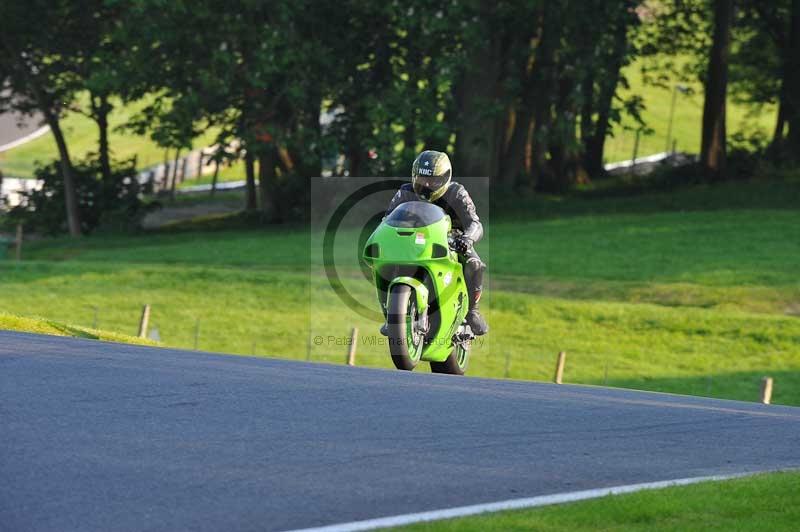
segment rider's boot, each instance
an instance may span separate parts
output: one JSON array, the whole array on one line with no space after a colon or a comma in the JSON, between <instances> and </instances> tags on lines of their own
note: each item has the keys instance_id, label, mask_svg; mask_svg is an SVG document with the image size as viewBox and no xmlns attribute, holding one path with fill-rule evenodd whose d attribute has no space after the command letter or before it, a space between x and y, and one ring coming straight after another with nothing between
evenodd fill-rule
<instances>
[{"instance_id":1,"label":"rider's boot","mask_svg":"<svg viewBox=\"0 0 800 532\"><path fill-rule=\"evenodd\" d=\"M479 288L470 293L470 307L465 319L472 331L477 336L481 336L485 334L490 330L487 323L480 313L479 308L479 303L481 295L481 289Z\"/></svg>"},{"instance_id":2,"label":"rider's boot","mask_svg":"<svg viewBox=\"0 0 800 532\"><path fill-rule=\"evenodd\" d=\"M479 309L479 303L481 296L483 281L483 274L485 269L485 265L473 251L471 255L467 257L464 273L470 300L469 309L465 319L472 331L477 337L485 334L490 330L485 320L481 315Z\"/></svg>"},{"instance_id":3,"label":"rider's boot","mask_svg":"<svg viewBox=\"0 0 800 532\"><path fill-rule=\"evenodd\" d=\"M385 323L380 327L380 331L379 331L381 335L388 337L388 323Z\"/></svg>"}]
</instances>

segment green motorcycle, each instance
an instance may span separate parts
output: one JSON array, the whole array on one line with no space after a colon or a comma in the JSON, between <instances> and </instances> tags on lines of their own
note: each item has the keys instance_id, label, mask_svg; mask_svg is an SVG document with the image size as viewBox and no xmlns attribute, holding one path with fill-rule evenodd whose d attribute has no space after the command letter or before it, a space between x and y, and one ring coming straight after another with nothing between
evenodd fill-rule
<instances>
[{"instance_id":1,"label":"green motorcycle","mask_svg":"<svg viewBox=\"0 0 800 532\"><path fill-rule=\"evenodd\" d=\"M471 342L474 336L464 319L468 311L468 294L462 268L457 255L449 246L456 235L451 234L451 220L440 207L427 202L415 201L401 204L386 217L368 239L364 247L363 258L371 269L384 315L387 319L390 354L396 369L413 370L420 361L429 361L432 372L463 375L466 370Z\"/></svg>"}]
</instances>

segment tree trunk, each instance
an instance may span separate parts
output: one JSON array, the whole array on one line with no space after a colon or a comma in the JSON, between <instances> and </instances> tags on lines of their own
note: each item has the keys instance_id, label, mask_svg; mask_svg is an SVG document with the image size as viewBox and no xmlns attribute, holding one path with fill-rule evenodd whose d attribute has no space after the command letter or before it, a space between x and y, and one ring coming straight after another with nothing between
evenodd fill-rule
<instances>
[{"instance_id":1,"label":"tree trunk","mask_svg":"<svg viewBox=\"0 0 800 532\"><path fill-rule=\"evenodd\" d=\"M588 137L584 143L585 147L584 163L586 170L590 176L601 175L605 173L603 162L605 145L614 96L619 83L620 75L628 44L627 36L629 25L632 21L632 17L625 13L623 20L619 21L615 34L613 57L608 66L608 70L600 82L600 90L594 111L598 114L592 132L586 131Z\"/></svg>"},{"instance_id":2,"label":"tree trunk","mask_svg":"<svg viewBox=\"0 0 800 532\"><path fill-rule=\"evenodd\" d=\"M567 70L558 75L559 82L558 97L555 103L554 116L554 133L550 145L550 156L549 167L544 179L540 179L537 185L539 189L548 192L564 192L574 183L584 180L585 176L580 155L580 150L574 147L578 145L577 138L577 120L578 110L574 94L581 90L579 83Z\"/></svg>"},{"instance_id":3,"label":"tree trunk","mask_svg":"<svg viewBox=\"0 0 800 532\"><path fill-rule=\"evenodd\" d=\"M501 35L489 33L489 42L476 44L472 57L454 88L457 112L456 123L456 139L454 153L454 161L455 167L460 175L475 177L487 177L503 180L500 176L500 151L498 130L502 119L492 108L492 104L497 101L505 51ZM490 9L486 6L481 6L483 10Z\"/></svg>"},{"instance_id":4,"label":"tree trunk","mask_svg":"<svg viewBox=\"0 0 800 532\"><path fill-rule=\"evenodd\" d=\"M67 218L67 223L69 232L72 237L80 237L82 233L79 208L76 188L74 180L72 166L63 132L60 127L60 123L58 117L48 109L45 113L45 117L56 142L59 153L64 189Z\"/></svg>"},{"instance_id":5,"label":"tree trunk","mask_svg":"<svg viewBox=\"0 0 800 532\"><path fill-rule=\"evenodd\" d=\"M322 101L321 93L315 91L309 98L309 100L304 128L308 130L306 134L306 138L310 138L310 144L316 146L314 153L306 153L298 165L302 170L302 174L305 178L321 176L322 168L321 169L320 142L322 135L322 131L320 123L320 117Z\"/></svg>"},{"instance_id":6,"label":"tree trunk","mask_svg":"<svg viewBox=\"0 0 800 532\"><path fill-rule=\"evenodd\" d=\"M416 117L413 109L409 114L409 121L404 124L403 140L404 148L404 152L410 157L414 157L415 155L410 155L416 151L417 140L416 125ZM426 149L442 149L438 147L433 147L426 144L423 148Z\"/></svg>"},{"instance_id":7,"label":"tree trunk","mask_svg":"<svg viewBox=\"0 0 800 532\"><path fill-rule=\"evenodd\" d=\"M713 42L710 54L707 77L705 85L705 96L702 131L701 164L708 180L719 180L724 178L726 169L726 101L730 44L730 34L733 11L733 0L714 0L714 27Z\"/></svg>"},{"instance_id":8,"label":"tree trunk","mask_svg":"<svg viewBox=\"0 0 800 532\"><path fill-rule=\"evenodd\" d=\"M581 99L580 124L580 138L583 145L584 153L584 161L588 162L594 136L593 120L595 101L595 92L594 90L596 74L596 65L589 65L589 71L583 79L581 83L581 90L582 94Z\"/></svg>"},{"instance_id":9,"label":"tree trunk","mask_svg":"<svg viewBox=\"0 0 800 532\"><path fill-rule=\"evenodd\" d=\"M796 160L800 159L800 0L792 0L789 50L786 56L788 60L785 70L786 120L789 126L788 139L788 152Z\"/></svg>"},{"instance_id":10,"label":"tree trunk","mask_svg":"<svg viewBox=\"0 0 800 532\"><path fill-rule=\"evenodd\" d=\"M531 60L531 55L538 52L538 47L535 53L531 48L532 34L528 34L510 44L510 48L515 49L526 45L529 52L518 57L515 66L515 76L521 81L520 96L518 100L510 105L505 118L496 119L494 123L495 128L494 135L496 161L495 166L501 183L507 187L513 187L521 178L524 171L530 176L529 154L532 137L532 110L537 100L534 77L536 72L530 72L529 64ZM500 56L506 55L508 51L504 49Z\"/></svg>"},{"instance_id":11,"label":"tree trunk","mask_svg":"<svg viewBox=\"0 0 800 532\"><path fill-rule=\"evenodd\" d=\"M108 118L111 108L107 95L102 95L96 96L92 94L90 97L91 101L92 113L99 130L99 160L103 182L108 185L112 179L110 159L110 152L108 136Z\"/></svg>"},{"instance_id":12,"label":"tree trunk","mask_svg":"<svg viewBox=\"0 0 800 532\"><path fill-rule=\"evenodd\" d=\"M320 147L320 141L322 138L322 133L320 123L320 111L318 106L315 113L312 116L310 127L314 128L315 133L314 138L314 144L316 148L313 154L307 155L303 160L303 168L306 170L303 172L304 178L317 177L322 176L322 160Z\"/></svg>"},{"instance_id":13,"label":"tree trunk","mask_svg":"<svg viewBox=\"0 0 800 532\"><path fill-rule=\"evenodd\" d=\"M418 84L422 62L422 52L419 47L409 43L408 58L407 57L408 64L421 66L410 69L408 75L408 79L406 83L407 89L406 93L408 99L413 103L406 106L407 112L404 122L404 131L403 135L404 151L408 159L416 156L416 148L418 141L417 134L418 112L418 103L420 91ZM417 32L412 26L409 37L412 39L416 37ZM422 149L441 149L443 148L425 145ZM419 22L418 17L411 20Z\"/></svg>"},{"instance_id":14,"label":"tree trunk","mask_svg":"<svg viewBox=\"0 0 800 532\"><path fill-rule=\"evenodd\" d=\"M363 166L365 154L361 143L363 139L363 135L359 127L368 123L366 116L366 111L360 101L357 100L349 102L347 108L348 112L352 113L347 128L345 146L347 160L348 176L363 176Z\"/></svg>"},{"instance_id":15,"label":"tree trunk","mask_svg":"<svg viewBox=\"0 0 800 532\"><path fill-rule=\"evenodd\" d=\"M39 109L43 114L48 125L51 129L58 148L61 167L65 198L65 203L68 229L71 236L75 238L82 236L80 212L72 166L65 138L61 129L55 103L47 95L43 85L37 78L31 65L23 61L20 71L35 99ZM10 49L8 42L2 41L3 53L9 53L14 57L20 57L20 52Z\"/></svg>"},{"instance_id":16,"label":"tree trunk","mask_svg":"<svg viewBox=\"0 0 800 532\"><path fill-rule=\"evenodd\" d=\"M170 165L169 154L169 150L170 149L166 148L164 154L164 159L162 177L159 192L167 189L169 185Z\"/></svg>"},{"instance_id":17,"label":"tree trunk","mask_svg":"<svg viewBox=\"0 0 800 532\"><path fill-rule=\"evenodd\" d=\"M277 163L275 145L271 144L265 147L259 158L259 190L261 202L261 208L265 221L273 221L276 215L274 198L276 173L274 168Z\"/></svg>"},{"instance_id":18,"label":"tree trunk","mask_svg":"<svg viewBox=\"0 0 800 532\"><path fill-rule=\"evenodd\" d=\"M176 187L177 181L178 167L178 163L179 159L180 149L176 149L174 161L173 166L174 164L173 170L170 189L170 199L173 203L175 201Z\"/></svg>"},{"instance_id":19,"label":"tree trunk","mask_svg":"<svg viewBox=\"0 0 800 532\"><path fill-rule=\"evenodd\" d=\"M787 121L786 102L785 104L786 98L785 92L782 87L778 103L778 111L772 140L773 144L779 145L783 141L785 126Z\"/></svg>"},{"instance_id":20,"label":"tree trunk","mask_svg":"<svg viewBox=\"0 0 800 532\"><path fill-rule=\"evenodd\" d=\"M553 94L557 93L558 81L558 75L556 68L555 56L562 31L560 16L561 7L550 3L545 3L541 39L536 51L536 62L534 66L534 80L532 92L535 97L532 114L532 118L534 125L532 133L531 168L530 177L525 185L532 189L548 179L550 172L548 168L547 158L552 117Z\"/></svg>"},{"instance_id":21,"label":"tree trunk","mask_svg":"<svg viewBox=\"0 0 800 532\"><path fill-rule=\"evenodd\" d=\"M215 160L215 164L211 187L210 196L214 197L217 187L218 179L220 163L218 159Z\"/></svg>"},{"instance_id":22,"label":"tree trunk","mask_svg":"<svg viewBox=\"0 0 800 532\"><path fill-rule=\"evenodd\" d=\"M67 224L70 235L76 238L82 236L80 213L76 188L73 175L73 170L65 138L61 129L59 117L54 111L43 91L36 81L30 79L29 84L35 95L39 108L42 112L56 142L60 160L64 189Z\"/></svg>"},{"instance_id":23,"label":"tree trunk","mask_svg":"<svg viewBox=\"0 0 800 532\"><path fill-rule=\"evenodd\" d=\"M784 133L787 120L786 89L785 81L786 75L784 74L779 94L778 105L778 110L774 129L772 139L769 146L768 151L772 157L780 159L782 155L784 140Z\"/></svg>"},{"instance_id":24,"label":"tree trunk","mask_svg":"<svg viewBox=\"0 0 800 532\"><path fill-rule=\"evenodd\" d=\"M512 185L522 177L526 161L526 149L528 141L532 139L531 127L532 123L532 114L528 100L529 96L525 95L516 110L515 115L514 125L508 147L507 154L501 167L501 182Z\"/></svg>"},{"instance_id":25,"label":"tree trunk","mask_svg":"<svg viewBox=\"0 0 800 532\"><path fill-rule=\"evenodd\" d=\"M188 166L188 159L188 155L182 159L180 179L179 183L183 183L186 179L187 170Z\"/></svg>"},{"instance_id":26,"label":"tree trunk","mask_svg":"<svg viewBox=\"0 0 800 532\"><path fill-rule=\"evenodd\" d=\"M248 211L255 211L257 208L256 187L255 180L255 161L251 149L247 149L245 156L246 184L246 200L245 209Z\"/></svg>"}]
</instances>

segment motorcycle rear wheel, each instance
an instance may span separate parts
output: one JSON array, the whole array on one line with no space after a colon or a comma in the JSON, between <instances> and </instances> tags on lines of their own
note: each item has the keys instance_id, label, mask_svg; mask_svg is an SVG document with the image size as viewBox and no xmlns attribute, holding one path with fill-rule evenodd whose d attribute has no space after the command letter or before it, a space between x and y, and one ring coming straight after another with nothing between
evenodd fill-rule
<instances>
[{"instance_id":1,"label":"motorcycle rear wheel","mask_svg":"<svg viewBox=\"0 0 800 532\"><path fill-rule=\"evenodd\" d=\"M388 335L391 358L397 369L410 371L415 368L420 359L423 347L424 335L417 327L419 316L412 288L404 284L396 284L391 289L387 311Z\"/></svg>"}]
</instances>

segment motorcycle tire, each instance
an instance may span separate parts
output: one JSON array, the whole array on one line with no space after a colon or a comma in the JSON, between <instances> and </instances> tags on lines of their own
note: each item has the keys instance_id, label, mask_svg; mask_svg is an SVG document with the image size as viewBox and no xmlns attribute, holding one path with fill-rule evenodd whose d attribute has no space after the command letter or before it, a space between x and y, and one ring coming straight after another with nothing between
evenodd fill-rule
<instances>
[{"instance_id":1,"label":"motorcycle tire","mask_svg":"<svg viewBox=\"0 0 800 532\"><path fill-rule=\"evenodd\" d=\"M394 364L397 369L409 371L413 370L419 361L422 349L423 335L414 333L413 327L417 320L416 302L413 298L413 290L409 285L397 284L392 287L389 298L389 303L387 311L388 337L391 357ZM412 327L412 331L409 331L408 327Z\"/></svg>"},{"instance_id":2,"label":"motorcycle tire","mask_svg":"<svg viewBox=\"0 0 800 532\"><path fill-rule=\"evenodd\" d=\"M467 368L468 361L469 349L462 346L454 346L454 347L447 359L442 362L430 362L431 370L432 373L439 373L455 375L464 375Z\"/></svg>"}]
</instances>

